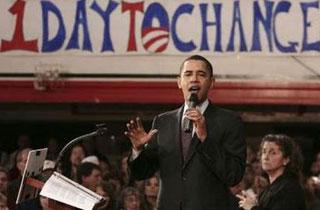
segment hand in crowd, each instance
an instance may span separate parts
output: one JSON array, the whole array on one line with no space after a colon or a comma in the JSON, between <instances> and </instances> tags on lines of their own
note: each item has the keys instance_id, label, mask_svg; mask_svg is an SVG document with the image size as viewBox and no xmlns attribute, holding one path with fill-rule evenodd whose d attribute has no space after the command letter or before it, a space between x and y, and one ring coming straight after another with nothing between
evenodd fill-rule
<instances>
[{"instance_id":1,"label":"hand in crowd","mask_svg":"<svg viewBox=\"0 0 320 210\"><path fill-rule=\"evenodd\" d=\"M236 197L240 199L239 203L239 207L240 207L246 210L250 210L253 207L257 205L257 200L256 196L253 192L243 191L242 190L241 194L237 194Z\"/></svg>"}]
</instances>

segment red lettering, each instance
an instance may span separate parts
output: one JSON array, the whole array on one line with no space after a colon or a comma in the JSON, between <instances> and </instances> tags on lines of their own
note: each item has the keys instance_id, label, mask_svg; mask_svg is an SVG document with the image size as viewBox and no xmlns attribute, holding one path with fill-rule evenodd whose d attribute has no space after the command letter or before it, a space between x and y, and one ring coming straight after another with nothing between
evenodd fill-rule
<instances>
[{"instance_id":1,"label":"red lettering","mask_svg":"<svg viewBox=\"0 0 320 210\"><path fill-rule=\"evenodd\" d=\"M137 51L135 35L135 15L136 11L144 12L143 11L143 2L139 2L133 3L122 2L122 13L128 11L129 9L130 15L129 38L127 51Z\"/></svg>"},{"instance_id":2,"label":"red lettering","mask_svg":"<svg viewBox=\"0 0 320 210\"><path fill-rule=\"evenodd\" d=\"M37 39L28 41L25 40L23 32L23 20L25 4L25 1L21 0L17 0L14 4L9 10L12 14L17 16L16 21L15 29L13 37L11 41L3 40L1 42L1 50L2 52L6 51L15 50L22 50L33 51L38 52Z\"/></svg>"}]
</instances>

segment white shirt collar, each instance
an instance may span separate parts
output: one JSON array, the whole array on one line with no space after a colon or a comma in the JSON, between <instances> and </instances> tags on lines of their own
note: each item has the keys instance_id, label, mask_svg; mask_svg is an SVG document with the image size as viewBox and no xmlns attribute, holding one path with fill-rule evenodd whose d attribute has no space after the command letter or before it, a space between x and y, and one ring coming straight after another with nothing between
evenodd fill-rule
<instances>
[{"instance_id":1,"label":"white shirt collar","mask_svg":"<svg viewBox=\"0 0 320 210\"><path fill-rule=\"evenodd\" d=\"M209 100L207 98L205 101L200 104L199 103L196 107L201 113L202 114L204 113L209 104ZM186 102L185 101L183 113L185 113L185 112L189 107L188 108L188 103Z\"/></svg>"}]
</instances>

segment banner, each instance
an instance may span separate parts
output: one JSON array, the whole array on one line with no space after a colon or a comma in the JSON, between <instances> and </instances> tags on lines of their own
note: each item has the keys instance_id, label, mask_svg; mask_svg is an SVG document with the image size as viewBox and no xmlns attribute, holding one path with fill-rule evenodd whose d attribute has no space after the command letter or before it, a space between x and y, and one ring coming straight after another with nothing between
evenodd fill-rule
<instances>
[{"instance_id":1,"label":"banner","mask_svg":"<svg viewBox=\"0 0 320 210\"><path fill-rule=\"evenodd\" d=\"M182 59L191 54L200 54L206 56L226 57L234 59L240 56L318 56L320 52L320 9L318 0L220 0L184 1L154 0L129 0L125 1L105 0L0 0L0 62L5 64L0 67L0 72L5 73L33 72L40 67L58 68L63 71L81 73L128 74L173 74ZM175 66L162 64L163 60L173 62ZM154 62L159 65L154 68ZM132 63L137 64L133 68Z\"/></svg>"}]
</instances>

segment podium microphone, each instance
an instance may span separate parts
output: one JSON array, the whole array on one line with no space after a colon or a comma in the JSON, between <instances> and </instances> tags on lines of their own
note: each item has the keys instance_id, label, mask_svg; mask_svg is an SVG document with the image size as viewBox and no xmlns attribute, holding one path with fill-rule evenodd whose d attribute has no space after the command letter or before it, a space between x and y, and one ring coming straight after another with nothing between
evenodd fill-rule
<instances>
[{"instance_id":1,"label":"podium microphone","mask_svg":"<svg viewBox=\"0 0 320 210\"><path fill-rule=\"evenodd\" d=\"M187 104L188 102L188 107L191 108L195 108L198 103L198 98L196 93L194 92L192 92L189 98ZM183 127L185 132L188 133L192 132L192 122L193 124L192 120L185 118L184 123L184 127Z\"/></svg>"},{"instance_id":2,"label":"podium microphone","mask_svg":"<svg viewBox=\"0 0 320 210\"><path fill-rule=\"evenodd\" d=\"M57 158L56 163L54 169L54 171L56 171L66 151L67 151L76 144L81 141L85 139L97 136L101 136L106 134L107 130L106 125L104 124L96 124L97 130L93 132L86 134L83 135L71 140L68 144L66 144L60 152Z\"/></svg>"}]
</instances>

